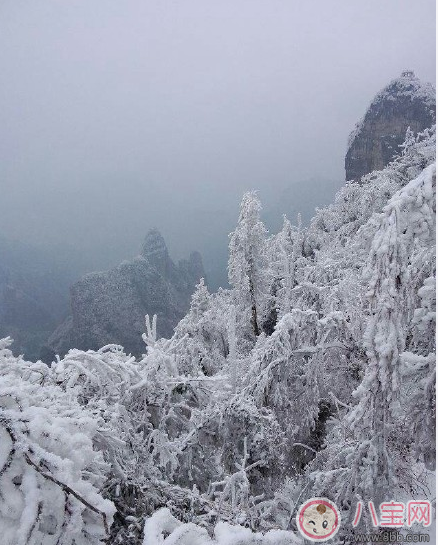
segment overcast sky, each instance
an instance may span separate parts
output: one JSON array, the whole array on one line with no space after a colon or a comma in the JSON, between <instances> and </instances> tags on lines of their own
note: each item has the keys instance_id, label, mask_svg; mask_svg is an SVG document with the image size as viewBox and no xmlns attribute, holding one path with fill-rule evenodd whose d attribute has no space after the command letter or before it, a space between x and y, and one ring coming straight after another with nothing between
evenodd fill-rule
<instances>
[{"instance_id":1,"label":"overcast sky","mask_svg":"<svg viewBox=\"0 0 438 545\"><path fill-rule=\"evenodd\" d=\"M261 198L271 206L284 188L296 188L301 203L308 200L312 208L322 185L329 180L342 183L347 136L377 91L408 67L426 81L435 81L435 0L6 0L0 0L0 232L10 238L50 244L64 241L86 252L95 251L108 256L108 262L135 254L147 229L157 225L168 241L172 254L179 258L192 248L211 253L210 239L227 232L235 219L241 194L249 188L260 189Z\"/></svg>"}]
</instances>

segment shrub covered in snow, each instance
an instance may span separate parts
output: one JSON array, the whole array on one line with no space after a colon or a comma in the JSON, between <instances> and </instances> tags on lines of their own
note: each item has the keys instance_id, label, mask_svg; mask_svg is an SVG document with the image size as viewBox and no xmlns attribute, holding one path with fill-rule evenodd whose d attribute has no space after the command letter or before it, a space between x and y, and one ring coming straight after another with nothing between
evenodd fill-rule
<instances>
[{"instance_id":1,"label":"shrub covered in snow","mask_svg":"<svg viewBox=\"0 0 438 545\"><path fill-rule=\"evenodd\" d=\"M100 492L109 469L101 453L92 448L97 431L97 421L73 399L59 388L51 383L48 368L40 363L34 364L15 359L7 347L8 339L2 341L0 348L0 516L1 541L6 545L29 544L78 544L89 545L99 543L108 537L115 509L111 501L103 498Z\"/></svg>"}]
</instances>

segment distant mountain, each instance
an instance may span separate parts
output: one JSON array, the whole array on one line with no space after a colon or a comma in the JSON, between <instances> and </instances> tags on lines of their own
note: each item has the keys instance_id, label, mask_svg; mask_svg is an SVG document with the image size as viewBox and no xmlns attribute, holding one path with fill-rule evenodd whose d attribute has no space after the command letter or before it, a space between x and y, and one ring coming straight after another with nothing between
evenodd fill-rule
<instances>
[{"instance_id":1,"label":"distant mountain","mask_svg":"<svg viewBox=\"0 0 438 545\"><path fill-rule=\"evenodd\" d=\"M413 131L414 135L435 124L436 120L436 102L434 86L428 83L422 83L412 71L404 71L401 76L393 81L376 95L365 115L350 135L348 149L345 160L346 180L352 180L359 181L362 176L376 170L380 170L390 163L394 157L400 154L400 145L404 142L408 126Z\"/></svg>"},{"instance_id":2,"label":"distant mountain","mask_svg":"<svg viewBox=\"0 0 438 545\"><path fill-rule=\"evenodd\" d=\"M55 327L67 316L69 307L68 288L81 275L83 264L79 257L68 246L51 249L33 246L20 242L7 240L0 237L0 337L11 336L14 340L13 351L35 361L39 356L41 347Z\"/></svg>"},{"instance_id":3,"label":"distant mountain","mask_svg":"<svg viewBox=\"0 0 438 545\"><path fill-rule=\"evenodd\" d=\"M204 274L202 259L198 252L192 253L188 260L182 260L176 265L170 257L164 239L155 228L146 235L140 255L108 271L87 274L71 287L71 316L51 335L43 359L48 360L55 354L65 354L70 348L95 349L108 344L122 344L128 352L138 355L144 352L145 346L140 335L145 329L145 315L157 314L157 328L160 336L169 337L173 334L173 328L185 314L188 309L191 295L197 283Z\"/></svg>"}]
</instances>

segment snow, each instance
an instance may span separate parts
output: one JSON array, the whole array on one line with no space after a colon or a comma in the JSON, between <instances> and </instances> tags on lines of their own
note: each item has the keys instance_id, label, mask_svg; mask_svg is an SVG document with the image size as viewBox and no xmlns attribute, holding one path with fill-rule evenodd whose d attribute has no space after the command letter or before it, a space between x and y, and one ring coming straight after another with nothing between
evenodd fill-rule
<instances>
[{"instance_id":1,"label":"snow","mask_svg":"<svg viewBox=\"0 0 438 545\"><path fill-rule=\"evenodd\" d=\"M375 96L369 107L367 108L367 112L356 124L348 139L347 148L348 150L356 138L362 131L367 114L372 108L381 102L387 100L395 100L401 96L409 97L412 101L417 100L422 102L431 109L435 109L436 99L436 91L433 85L429 83L424 83L419 80L412 71L406 70L397 78L393 80Z\"/></svg>"},{"instance_id":2,"label":"snow","mask_svg":"<svg viewBox=\"0 0 438 545\"><path fill-rule=\"evenodd\" d=\"M210 537L206 529L191 523L181 523L173 516L168 508L162 508L145 521L143 545L262 545L297 545L302 544L303 540L292 533L279 530L271 530L263 534L258 532L254 533L250 529L221 522L214 527L214 536Z\"/></svg>"},{"instance_id":3,"label":"snow","mask_svg":"<svg viewBox=\"0 0 438 545\"><path fill-rule=\"evenodd\" d=\"M190 308L170 339L158 338L156 317L145 316L144 355L133 357L113 343L95 351L73 349L50 366L12 356L9 337L0 342L0 530L4 545L97 545L104 542L152 545L288 545L302 543L294 525L297 508L310 497L328 497L340 507L347 526L356 501L402 498L406 489L416 498L433 499L427 485L435 465L435 233L435 131L431 128L407 143L401 156L382 171L366 176L363 184L351 183L340 190L333 204L318 211L308 228L292 226L286 218L279 234L269 235L260 218L261 204L253 191L244 196L237 226L230 238L230 289L211 294L201 280L193 294ZM345 525L339 535L349 539Z\"/></svg>"}]
</instances>

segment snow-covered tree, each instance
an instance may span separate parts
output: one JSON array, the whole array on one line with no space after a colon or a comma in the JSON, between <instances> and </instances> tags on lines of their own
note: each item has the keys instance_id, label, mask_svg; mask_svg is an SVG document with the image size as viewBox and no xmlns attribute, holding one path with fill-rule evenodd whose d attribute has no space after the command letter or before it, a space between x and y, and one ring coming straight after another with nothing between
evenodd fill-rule
<instances>
[{"instance_id":1,"label":"snow-covered tree","mask_svg":"<svg viewBox=\"0 0 438 545\"><path fill-rule=\"evenodd\" d=\"M271 289L274 296L274 302L276 314L276 318L280 318L292 309L293 304L292 291L297 284L297 279L296 274L299 266L303 266L303 244L304 240L301 220L301 216L298 214L298 225L294 227L285 215L283 218L283 225L281 230L274 238L268 248L268 257L271 265L273 278L273 285Z\"/></svg>"},{"instance_id":2,"label":"snow-covered tree","mask_svg":"<svg viewBox=\"0 0 438 545\"><path fill-rule=\"evenodd\" d=\"M263 316L266 309L266 300L268 295L269 277L266 256L266 243L267 231L263 223L260 219L261 204L255 191L245 193L242 199L237 227L230 236L228 272L230 285L234 288L237 299L238 310L248 316L248 321L251 325L252 332L256 337L261 333Z\"/></svg>"},{"instance_id":3,"label":"snow-covered tree","mask_svg":"<svg viewBox=\"0 0 438 545\"><path fill-rule=\"evenodd\" d=\"M413 132L409 126L406 131L405 139L404 141L400 146L400 147L402 151L402 155L406 155L414 145L416 141L415 136Z\"/></svg>"},{"instance_id":4,"label":"snow-covered tree","mask_svg":"<svg viewBox=\"0 0 438 545\"><path fill-rule=\"evenodd\" d=\"M410 294L412 287L410 268L413 247L433 241L434 234L434 215L433 211L435 166L431 165L392 198L385 207L380 217L376 219L377 227L370 252L370 282L368 295L371 314L364 337L364 344L369 363L363 381L355 395L360 401L350 416L350 420L361 444L360 452L353 464L358 470L354 477L356 481L355 491L366 499L383 500L388 498L395 484L393 462L388 451L389 429L394 418L400 410L401 365L400 358L406 347L407 328L413 312ZM363 458L368 459L367 464L363 463Z\"/></svg>"},{"instance_id":5,"label":"snow-covered tree","mask_svg":"<svg viewBox=\"0 0 438 545\"><path fill-rule=\"evenodd\" d=\"M389 500L406 490L413 494L425 492L415 462L419 459L430 467L435 450L426 438L433 428L435 415L434 360L432 343L420 341L417 328L426 328L431 335L434 319L430 312L434 294L430 274L434 263L435 199L435 164L426 168L413 180L393 195L381 213L372 217L359 234L365 239L371 236L369 260L364 272L368 282L367 298L369 302L367 324L363 340L366 359L366 368L362 382L354 393L355 406L345 405L340 407L340 413L326 440L326 449L317 457L309 475L314 494L328 494L345 510L350 510L356 501L374 501L377 505L384 500ZM424 444L417 446L418 439ZM426 421L430 430L425 430Z\"/></svg>"}]
</instances>

